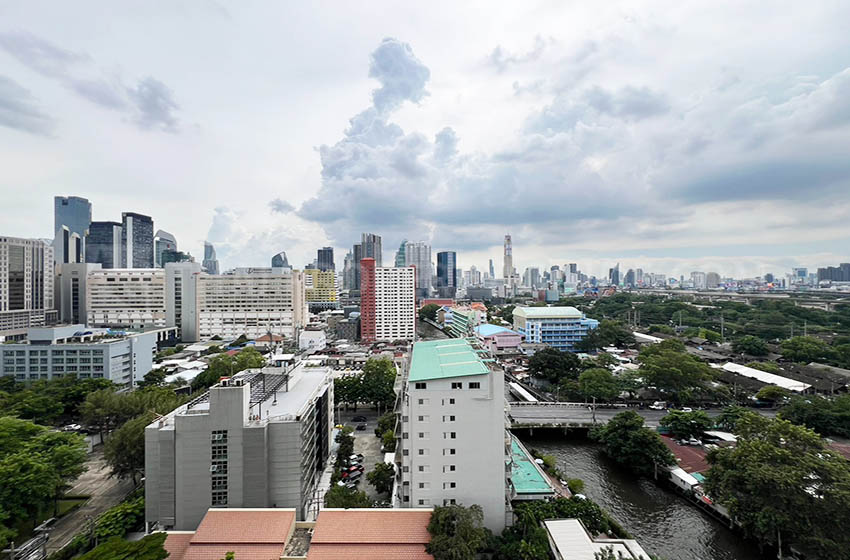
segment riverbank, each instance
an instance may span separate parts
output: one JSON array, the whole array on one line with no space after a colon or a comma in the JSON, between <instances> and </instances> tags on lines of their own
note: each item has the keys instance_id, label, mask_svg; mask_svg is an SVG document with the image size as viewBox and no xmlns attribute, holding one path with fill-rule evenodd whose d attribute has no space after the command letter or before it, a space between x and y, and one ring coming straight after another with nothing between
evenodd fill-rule
<instances>
[{"instance_id":1,"label":"riverbank","mask_svg":"<svg viewBox=\"0 0 850 560\"><path fill-rule=\"evenodd\" d=\"M605 456L601 448L587 440L584 435L549 431L538 431L532 436L522 433L523 444L556 458L557 467L566 477L583 479L585 486L585 494L605 510L646 549L666 560L766 560L772 556L760 554L756 545L748 541L671 489L645 479L636 479Z\"/></svg>"}]
</instances>

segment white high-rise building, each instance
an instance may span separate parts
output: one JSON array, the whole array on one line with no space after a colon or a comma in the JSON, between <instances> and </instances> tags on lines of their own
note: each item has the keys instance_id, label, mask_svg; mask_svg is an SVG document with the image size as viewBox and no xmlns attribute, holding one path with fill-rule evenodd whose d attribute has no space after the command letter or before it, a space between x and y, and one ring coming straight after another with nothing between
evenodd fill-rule
<instances>
[{"instance_id":1,"label":"white high-rise building","mask_svg":"<svg viewBox=\"0 0 850 560\"><path fill-rule=\"evenodd\" d=\"M428 296L431 288L433 274L431 256L431 246L424 242L408 242L405 247L405 266L416 266L416 274L415 287L417 297L423 298Z\"/></svg>"},{"instance_id":2,"label":"white high-rise building","mask_svg":"<svg viewBox=\"0 0 850 560\"><path fill-rule=\"evenodd\" d=\"M363 258L360 263L361 277L361 340L366 342L402 340L414 340L416 313L414 283L415 267L377 267L374 258Z\"/></svg>"},{"instance_id":3,"label":"white high-rise building","mask_svg":"<svg viewBox=\"0 0 850 560\"><path fill-rule=\"evenodd\" d=\"M89 270L86 285L87 326L92 327L102 327L140 329L166 326L166 291L165 270L152 268L134 269L120 269L114 268Z\"/></svg>"},{"instance_id":4,"label":"white high-rise building","mask_svg":"<svg viewBox=\"0 0 850 560\"><path fill-rule=\"evenodd\" d=\"M249 337L258 337L268 333L282 335L291 340L296 340L298 330L306 324L307 310L303 275L302 271L283 268L238 268L231 272L220 275L203 274L198 277L197 296L197 313L199 324L198 332L201 339L210 338L217 335L223 337L237 337L243 334Z\"/></svg>"},{"instance_id":5,"label":"white high-rise building","mask_svg":"<svg viewBox=\"0 0 850 560\"><path fill-rule=\"evenodd\" d=\"M511 289L514 285L514 270L512 256L512 242L511 235L505 235L504 244L503 269L503 277L505 281L505 285Z\"/></svg>"},{"instance_id":6,"label":"white high-rise building","mask_svg":"<svg viewBox=\"0 0 850 560\"><path fill-rule=\"evenodd\" d=\"M705 289L707 286L707 278L706 273L698 271L691 272L691 282L694 289Z\"/></svg>"},{"instance_id":7,"label":"white high-rise building","mask_svg":"<svg viewBox=\"0 0 850 560\"><path fill-rule=\"evenodd\" d=\"M185 342L194 342L199 340L199 325L197 299L198 282L202 274L202 268L199 263L191 262L181 262L165 264L166 286L166 322L167 326L180 328L180 339Z\"/></svg>"},{"instance_id":8,"label":"white high-rise building","mask_svg":"<svg viewBox=\"0 0 850 560\"><path fill-rule=\"evenodd\" d=\"M50 243L39 239L26 239L0 236L0 336L23 336L28 328L44 326L55 321L58 314L54 309L54 252Z\"/></svg>"},{"instance_id":9,"label":"white high-rise building","mask_svg":"<svg viewBox=\"0 0 850 560\"><path fill-rule=\"evenodd\" d=\"M464 338L414 343L411 355L401 414L401 433L396 455L401 482L393 501L397 507L427 507L453 504L480 505L483 509L485 526L496 533L500 533L512 515L508 497L510 491L509 478L510 438L506 430L504 374L501 369L489 366Z\"/></svg>"}]
</instances>

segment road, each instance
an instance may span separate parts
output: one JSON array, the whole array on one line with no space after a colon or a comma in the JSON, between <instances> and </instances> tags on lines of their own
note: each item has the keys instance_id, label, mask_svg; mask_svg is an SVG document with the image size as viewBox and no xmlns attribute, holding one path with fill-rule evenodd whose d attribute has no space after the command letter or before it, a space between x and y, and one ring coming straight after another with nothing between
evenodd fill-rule
<instances>
[{"instance_id":1,"label":"road","mask_svg":"<svg viewBox=\"0 0 850 560\"><path fill-rule=\"evenodd\" d=\"M587 407L562 407L550 405L525 405L521 406L513 406L510 413L514 426L521 425L554 425L589 424L593 422L593 412ZM647 426L654 428L658 426L661 418L666 415L668 411L630 408L643 417ZM596 408L596 423L605 423L617 414L628 409L620 408ZM765 416L773 417L777 414L775 410L761 409L756 411ZM719 415L722 409L709 409L705 411L712 417Z\"/></svg>"},{"instance_id":2,"label":"road","mask_svg":"<svg viewBox=\"0 0 850 560\"><path fill-rule=\"evenodd\" d=\"M120 480L109 477L110 470L103 457L102 449L90 454L86 464L88 470L79 477L73 487L67 493L71 495L87 495L91 498L79 508L59 519L51 532L47 547L48 555L60 549L85 528L87 521L96 517L125 498L133 489L133 484L131 479Z\"/></svg>"},{"instance_id":3,"label":"road","mask_svg":"<svg viewBox=\"0 0 850 560\"><path fill-rule=\"evenodd\" d=\"M366 479L366 475L373 470L376 464L383 462L383 454L381 450L381 440L375 436L374 430L377 425L378 413L370 409L361 409L356 412L351 411L345 412L343 417L350 424L355 424L349 421L355 416L365 416L367 420L367 429L363 431L355 431L354 452L364 454L363 464L365 471L358 486L359 490L365 491L369 499L387 501L387 496L378 494L375 489Z\"/></svg>"}]
</instances>

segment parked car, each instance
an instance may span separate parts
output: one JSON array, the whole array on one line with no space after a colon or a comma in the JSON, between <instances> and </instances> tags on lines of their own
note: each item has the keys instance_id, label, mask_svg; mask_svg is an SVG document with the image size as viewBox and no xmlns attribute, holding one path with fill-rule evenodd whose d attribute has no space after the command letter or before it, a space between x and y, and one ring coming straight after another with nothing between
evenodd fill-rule
<instances>
[{"instance_id":1,"label":"parked car","mask_svg":"<svg viewBox=\"0 0 850 560\"><path fill-rule=\"evenodd\" d=\"M70 424L63 427L61 431L70 432L80 431L84 428L81 425L77 424Z\"/></svg>"},{"instance_id":2,"label":"parked car","mask_svg":"<svg viewBox=\"0 0 850 560\"><path fill-rule=\"evenodd\" d=\"M698 439L694 437L692 437L687 440L687 444L694 446L701 446L702 442Z\"/></svg>"},{"instance_id":3,"label":"parked car","mask_svg":"<svg viewBox=\"0 0 850 560\"><path fill-rule=\"evenodd\" d=\"M348 457L348 461L351 462L358 461L356 462L361 462L364 458L363 454L353 454Z\"/></svg>"},{"instance_id":4,"label":"parked car","mask_svg":"<svg viewBox=\"0 0 850 560\"><path fill-rule=\"evenodd\" d=\"M681 410L682 412L689 413L693 412L693 409L690 407L683 407Z\"/></svg>"},{"instance_id":5,"label":"parked car","mask_svg":"<svg viewBox=\"0 0 850 560\"><path fill-rule=\"evenodd\" d=\"M667 405L668 404L664 401L656 401L651 405L649 407L650 409L655 410L662 410L666 409Z\"/></svg>"},{"instance_id":6,"label":"parked car","mask_svg":"<svg viewBox=\"0 0 850 560\"><path fill-rule=\"evenodd\" d=\"M367 418L364 416L356 416L352 418L352 422L360 423L361 422L367 422Z\"/></svg>"},{"instance_id":7,"label":"parked car","mask_svg":"<svg viewBox=\"0 0 850 560\"><path fill-rule=\"evenodd\" d=\"M355 464L348 467L343 471L346 472L364 471L366 469L360 464Z\"/></svg>"},{"instance_id":8,"label":"parked car","mask_svg":"<svg viewBox=\"0 0 850 560\"><path fill-rule=\"evenodd\" d=\"M364 423L360 423L356 426L356 430L361 431L365 431L367 428L367 423L363 422Z\"/></svg>"},{"instance_id":9,"label":"parked car","mask_svg":"<svg viewBox=\"0 0 850 560\"><path fill-rule=\"evenodd\" d=\"M363 475L362 471L356 470L352 472L343 472L342 479L348 481L353 481L359 479Z\"/></svg>"}]
</instances>

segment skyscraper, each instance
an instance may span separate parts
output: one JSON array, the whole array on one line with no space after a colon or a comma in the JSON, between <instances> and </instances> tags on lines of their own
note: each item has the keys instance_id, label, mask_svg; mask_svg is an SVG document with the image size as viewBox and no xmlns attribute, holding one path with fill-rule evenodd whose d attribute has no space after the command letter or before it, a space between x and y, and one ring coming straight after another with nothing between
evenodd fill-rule
<instances>
[{"instance_id":1,"label":"skyscraper","mask_svg":"<svg viewBox=\"0 0 850 560\"><path fill-rule=\"evenodd\" d=\"M366 258L371 258L375 259L377 268L382 266L382 241L379 235L368 233L363 233L361 238L362 252L361 259Z\"/></svg>"},{"instance_id":2,"label":"skyscraper","mask_svg":"<svg viewBox=\"0 0 850 560\"><path fill-rule=\"evenodd\" d=\"M204 243L204 258L202 264L203 269L209 274L214 275L219 275L219 264L216 257L216 253L213 245L206 240Z\"/></svg>"},{"instance_id":3,"label":"skyscraper","mask_svg":"<svg viewBox=\"0 0 850 560\"><path fill-rule=\"evenodd\" d=\"M510 292L515 287L515 280L512 256L512 245L511 234L506 234L504 241L503 272L503 277L505 280L505 285Z\"/></svg>"},{"instance_id":4,"label":"skyscraper","mask_svg":"<svg viewBox=\"0 0 850 560\"><path fill-rule=\"evenodd\" d=\"M68 197L56 196L54 200L54 238L53 245L56 264L85 262L86 255L85 244L91 221L91 204L87 199L73 196Z\"/></svg>"},{"instance_id":5,"label":"skyscraper","mask_svg":"<svg viewBox=\"0 0 850 560\"><path fill-rule=\"evenodd\" d=\"M281 251L281 252L273 256L271 262L271 266L274 268L291 268L288 262L288 259L285 251Z\"/></svg>"},{"instance_id":6,"label":"skyscraper","mask_svg":"<svg viewBox=\"0 0 850 560\"><path fill-rule=\"evenodd\" d=\"M626 286L633 287L636 285L636 275L634 269L628 269L624 277L624 283Z\"/></svg>"},{"instance_id":7,"label":"skyscraper","mask_svg":"<svg viewBox=\"0 0 850 560\"><path fill-rule=\"evenodd\" d=\"M405 249L407 243L407 239L403 239L401 243L398 250L395 255L395 267L402 267L406 266L406 262Z\"/></svg>"},{"instance_id":8,"label":"skyscraper","mask_svg":"<svg viewBox=\"0 0 850 560\"><path fill-rule=\"evenodd\" d=\"M490 278L495 278L494 263L493 259L489 259L489 274Z\"/></svg>"},{"instance_id":9,"label":"skyscraper","mask_svg":"<svg viewBox=\"0 0 850 560\"><path fill-rule=\"evenodd\" d=\"M177 252L177 242L175 237L171 234L163 230L157 230L157 231L154 237L155 261L154 263L155 267L164 268L163 253L165 251Z\"/></svg>"},{"instance_id":10,"label":"skyscraper","mask_svg":"<svg viewBox=\"0 0 850 560\"><path fill-rule=\"evenodd\" d=\"M619 263L614 267L609 269L609 284L615 286L619 286L620 282L620 274Z\"/></svg>"},{"instance_id":11,"label":"skyscraper","mask_svg":"<svg viewBox=\"0 0 850 560\"><path fill-rule=\"evenodd\" d=\"M318 249L317 258L317 268L321 271L334 271L335 269L333 249L332 247L323 247Z\"/></svg>"},{"instance_id":12,"label":"skyscraper","mask_svg":"<svg viewBox=\"0 0 850 560\"><path fill-rule=\"evenodd\" d=\"M58 314L54 309L54 258L52 245L40 239L25 239L0 236L0 305L0 335L17 335L25 333L28 328L45 326L55 320Z\"/></svg>"},{"instance_id":13,"label":"skyscraper","mask_svg":"<svg viewBox=\"0 0 850 560\"><path fill-rule=\"evenodd\" d=\"M361 280L361 271L360 262L363 257L363 245L360 243L353 245L353 274L352 276L353 282L350 289L355 290L360 290Z\"/></svg>"},{"instance_id":14,"label":"skyscraper","mask_svg":"<svg viewBox=\"0 0 850 560\"><path fill-rule=\"evenodd\" d=\"M343 281L343 290L349 290L353 289L354 281L354 270L355 266L353 252L349 251L344 258Z\"/></svg>"},{"instance_id":15,"label":"skyscraper","mask_svg":"<svg viewBox=\"0 0 850 560\"><path fill-rule=\"evenodd\" d=\"M439 292L441 297L454 297L456 292L458 281L456 270L456 252L452 251L445 251L437 253L437 283Z\"/></svg>"},{"instance_id":16,"label":"skyscraper","mask_svg":"<svg viewBox=\"0 0 850 560\"><path fill-rule=\"evenodd\" d=\"M153 221L151 217L131 212L123 212L122 217L122 268L154 268L154 238Z\"/></svg>"},{"instance_id":17,"label":"skyscraper","mask_svg":"<svg viewBox=\"0 0 850 560\"><path fill-rule=\"evenodd\" d=\"M122 268L122 224L117 222L100 221L98 222L91 222L86 243L86 263L100 263L102 268Z\"/></svg>"},{"instance_id":18,"label":"skyscraper","mask_svg":"<svg viewBox=\"0 0 850 560\"><path fill-rule=\"evenodd\" d=\"M416 269L416 276L415 285L417 298L423 298L428 297L430 291L432 274L431 251L431 246L424 242L407 242L405 249L405 254L406 266L414 266Z\"/></svg>"}]
</instances>

